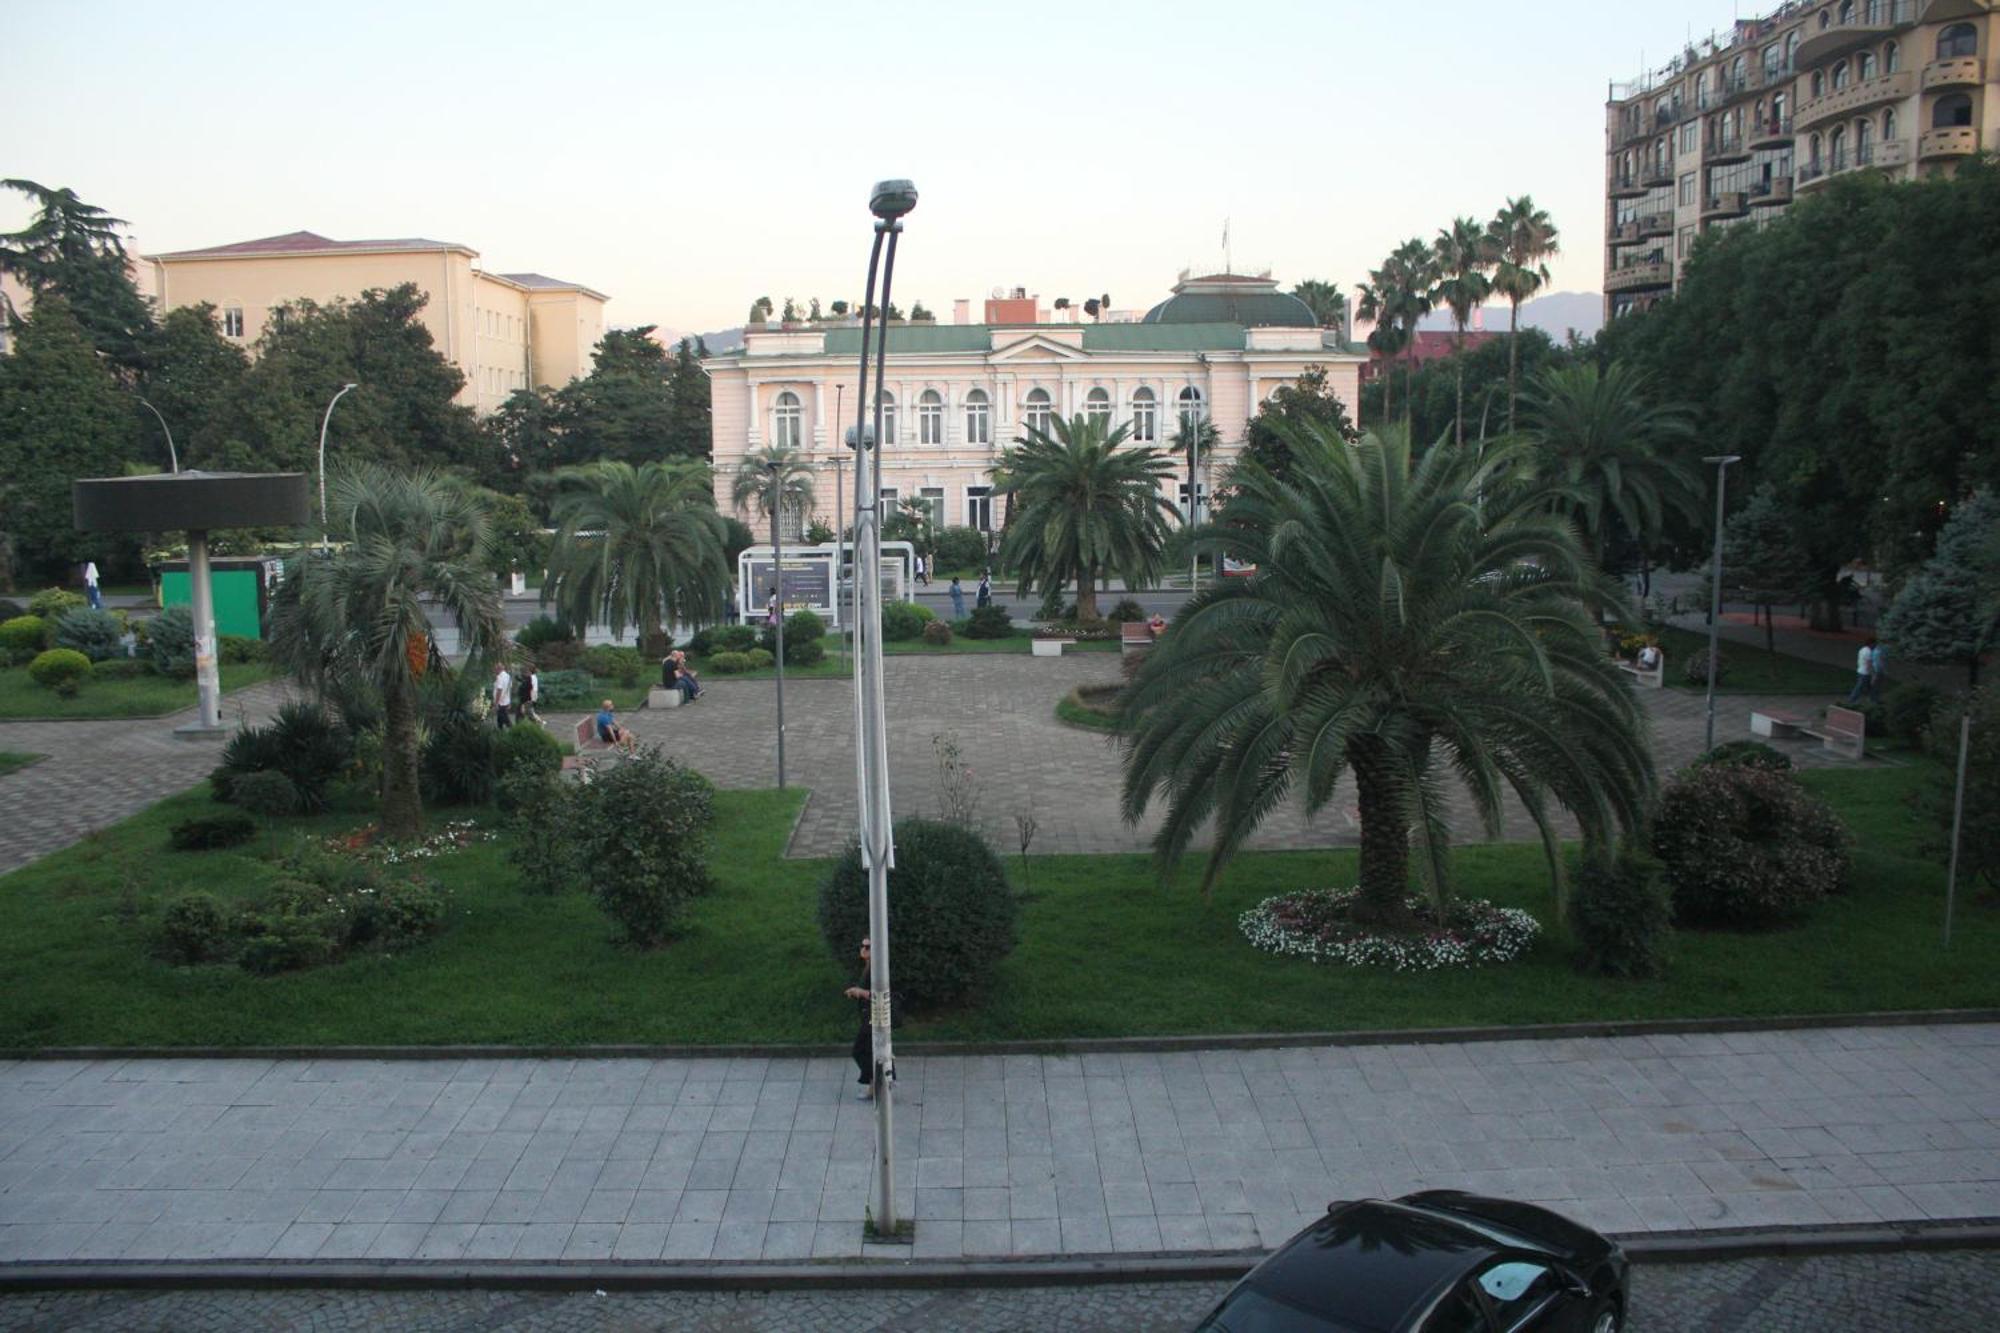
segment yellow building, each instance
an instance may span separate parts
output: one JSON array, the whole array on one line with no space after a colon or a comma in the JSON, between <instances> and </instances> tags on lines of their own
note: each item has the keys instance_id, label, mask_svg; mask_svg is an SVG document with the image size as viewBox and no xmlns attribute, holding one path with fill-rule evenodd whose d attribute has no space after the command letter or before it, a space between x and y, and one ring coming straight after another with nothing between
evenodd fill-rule
<instances>
[{"instance_id":1,"label":"yellow building","mask_svg":"<svg viewBox=\"0 0 2000 1333\"><path fill-rule=\"evenodd\" d=\"M1748 19L1687 49L1664 67L1628 84L1613 85L1607 105L1605 295L1607 317L1644 307L1677 286L1697 234L1758 223L1781 214L1793 199L1843 172L1870 171L1898 179L1948 172L1976 152L2000 150L2000 0L1792 0L1759 19Z\"/></svg>"},{"instance_id":2,"label":"yellow building","mask_svg":"<svg viewBox=\"0 0 2000 1333\"><path fill-rule=\"evenodd\" d=\"M148 257L158 311L203 303L214 305L224 337L252 346L277 307L301 298L320 303L357 298L363 291L413 283L430 298L421 317L441 354L459 368L467 380L459 400L483 414L496 410L512 392L529 387L559 387L590 371L596 343L603 337L606 296L588 287L534 273L493 274L480 268L478 252L461 244L417 238L337 241L305 231L251 241Z\"/></svg>"}]
</instances>

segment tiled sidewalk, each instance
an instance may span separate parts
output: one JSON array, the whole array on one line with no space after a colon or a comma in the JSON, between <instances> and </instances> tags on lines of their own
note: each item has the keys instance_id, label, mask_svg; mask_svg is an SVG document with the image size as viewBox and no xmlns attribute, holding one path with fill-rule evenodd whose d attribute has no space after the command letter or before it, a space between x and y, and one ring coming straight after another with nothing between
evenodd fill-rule
<instances>
[{"instance_id":1,"label":"tiled sidewalk","mask_svg":"<svg viewBox=\"0 0 2000 1333\"><path fill-rule=\"evenodd\" d=\"M1581 1039L1090 1055L904 1058L897 1107L901 1207L919 1218L916 1254L931 1257L1195 1251L1271 1245L1333 1199L1447 1185L1541 1201L1610 1232L2000 1216L2000 1025L1942 1025ZM179 1060L25 1061L0 1065L0 1261L337 1258L737 1260L858 1256L873 1167L873 1108L850 1099L852 1068L843 1058L698 1060Z\"/></svg>"}]
</instances>

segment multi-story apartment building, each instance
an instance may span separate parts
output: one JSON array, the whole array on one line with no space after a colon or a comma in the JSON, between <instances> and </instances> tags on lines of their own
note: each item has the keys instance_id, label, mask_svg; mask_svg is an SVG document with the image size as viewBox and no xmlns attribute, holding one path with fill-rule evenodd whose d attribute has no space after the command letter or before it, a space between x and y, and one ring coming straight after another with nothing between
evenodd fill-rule
<instances>
[{"instance_id":1,"label":"multi-story apartment building","mask_svg":"<svg viewBox=\"0 0 2000 1333\"><path fill-rule=\"evenodd\" d=\"M1668 65L1629 84L1613 84L1607 106L1605 292L1607 318L1650 304L1678 284L1696 235L1777 217L1797 197L1846 172L1869 171L1895 178L1949 172L1973 153L2000 149L1999 0L1799 0L1688 48Z\"/></svg>"},{"instance_id":2,"label":"multi-story apartment building","mask_svg":"<svg viewBox=\"0 0 2000 1333\"><path fill-rule=\"evenodd\" d=\"M989 301L986 323L896 324L889 330L880 485L884 497L926 505L934 522L995 532L998 522L989 469L1028 424L1047 430L1055 417L1084 414L1131 426L1135 442L1167 448L1182 414L1203 417L1218 427L1219 447L1201 460L1200 496L1240 451L1248 421L1267 397L1314 365L1326 368L1329 388L1354 414L1361 354L1318 325L1309 309L1266 276L1224 275L1184 279L1139 322L1046 323L1031 299ZM798 448L818 472L813 511L831 521L835 511L837 465L851 469L852 455L841 442L855 419L860 328L772 324L750 327L742 350L704 361L711 378L713 459L718 506L730 513L732 483L746 453L772 444ZM1185 513L1188 480L1183 473L1168 485ZM785 523L797 533L805 515L788 514Z\"/></svg>"},{"instance_id":3,"label":"multi-story apartment building","mask_svg":"<svg viewBox=\"0 0 2000 1333\"><path fill-rule=\"evenodd\" d=\"M596 344L603 337L606 295L587 287L533 273L491 273L479 267L479 253L466 245L417 238L339 241L304 231L252 241L149 256L154 298L160 312L205 302L215 306L224 337L252 346L279 307L302 298L321 303L358 296L366 290L413 283L429 297L421 317L441 354L459 368L467 382L458 399L482 414L494 411L518 388L561 386L590 370Z\"/></svg>"}]
</instances>

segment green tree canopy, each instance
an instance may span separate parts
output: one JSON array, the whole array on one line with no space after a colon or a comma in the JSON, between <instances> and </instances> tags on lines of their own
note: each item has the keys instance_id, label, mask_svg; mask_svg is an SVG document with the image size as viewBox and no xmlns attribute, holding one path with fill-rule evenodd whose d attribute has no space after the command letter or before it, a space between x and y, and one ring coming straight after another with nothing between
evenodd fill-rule
<instances>
[{"instance_id":1,"label":"green tree canopy","mask_svg":"<svg viewBox=\"0 0 2000 1333\"><path fill-rule=\"evenodd\" d=\"M0 235L0 271L14 275L39 299L46 295L61 295L93 346L123 374L135 373L141 366L154 321L130 274L130 262L117 228L128 224L79 199L72 189L47 187L25 179L6 179L0 186L26 195L37 204L37 214L23 231ZM11 318L19 312L0 312L0 317Z\"/></svg>"},{"instance_id":2,"label":"green tree canopy","mask_svg":"<svg viewBox=\"0 0 2000 1333\"><path fill-rule=\"evenodd\" d=\"M1310 309L1320 327L1335 330L1344 338L1347 328L1347 300L1335 283L1317 279L1307 279L1297 284L1290 292Z\"/></svg>"},{"instance_id":3,"label":"green tree canopy","mask_svg":"<svg viewBox=\"0 0 2000 1333\"><path fill-rule=\"evenodd\" d=\"M633 624L648 638L670 621L701 622L719 615L731 576L725 553L727 530L713 503L708 465L694 460L652 461L635 466L617 459L563 470L554 509L556 536L542 596L570 625L608 624L617 636Z\"/></svg>"},{"instance_id":4,"label":"green tree canopy","mask_svg":"<svg viewBox=\"0 0 2000 1333\"><path fill-rule=\"evenodd\" d=\"M1290 441L1294 428L1307 423L1322 425L1345 440L1359 440L1360 434L1349 417L1346 405L1329 389L1326 368L1309 364L1294 383L1280 387L1267 398L1249 424L1239 463L1252 463L1282 481L1289 478L1292 460Z\"/></svg>"},{"instance_id":5,"label":"green tree canopy","mask_svg":"<svg viewBox=\"0 0 2000 1333\"><path fill-rule=\"evenodd\" d=\"M1777 499L1774 487L1768 485L1759 488L1748 503L1725 522L1723 546L1723 579L1742 598L1763 609L1766 627L1768 652L1775 652L1774 626L1770 615L1773 605L1800 600L1811 591L1812 570L1801 549L1790 516Z\"/></svg>"},{"instance_id":6,"label":"green tree canopy","mask_svg":"<svg viewBox=\"0 0 2000 1333\"><path fill-rule=\"evenodd\" d=\"M1494 261L1494 249L1484 227L1474 218L1456 218L1450 227L1441 231L1432 246L1435 279L1434 300L1446 306L1451 313L1455 334L1454 370L1456 383L1455 442L1464 444L1464 337L1473 311L1483 304L1492 291L1490 272Z\"/></svg>"},{"instance_id":7,"label":"green tree canopy","mask_svg":"<svg viewBox=\"0 0 2000 1333\"><path fill-rule=\"evenodd\" d=\"M213 305L202 304L169 311L148 348L138 391L158 410L171 431L183 466L211 470L238 470L247 460L235 430L236 413L250 365L246 352L219 333ZM140 452L166 469L169 452L149 414L141 419L140 438L148 443Z\"/></svg>"},{"instance_id":8,"label":"green tree canopy","mask_svg":"<svg viewBox=\"0 0 2000 1333\"><path fill-rule=\"evenodd\" d=\"M1881 635L1891 656L1922 663L1966 666L1970 683L1977 686L1981 657L2000 648L2000 496L1985 491L1954 507L1938 537L1934 554L1902 586L1881 621Z\"/></svg>"}]
</instances>

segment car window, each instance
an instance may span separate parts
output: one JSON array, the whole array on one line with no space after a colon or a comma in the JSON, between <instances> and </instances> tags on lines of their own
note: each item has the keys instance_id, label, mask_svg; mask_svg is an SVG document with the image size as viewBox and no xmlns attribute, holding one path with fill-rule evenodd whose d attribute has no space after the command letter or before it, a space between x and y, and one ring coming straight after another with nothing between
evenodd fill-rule
<instances>
[{"instance_id":1,"label":"car window","mask_svg":"<svg viewBox=\"0 0 2000 1333\"><path fill-rule=\"evenodd\" d=\"M1487 1333L1489 1326L1478 1299L1468 1284L1461 1283L1442 1301L1424 1325L1424 1333Z\"/></svg>"},{"instance_id":2,"label":"car window","mask_svg":"<svg viewBox=\"0 0 2000 1333\"><path fill-rule=\"evenodd\" d=\"M1511 1329L1558 1288L1553 1271L1542 1264L1520 1261L1504 1261L1487 1268L1475 1280L1489 1299L1498 1325L1502 1330Z\"/></svg>"}]
</instances>

